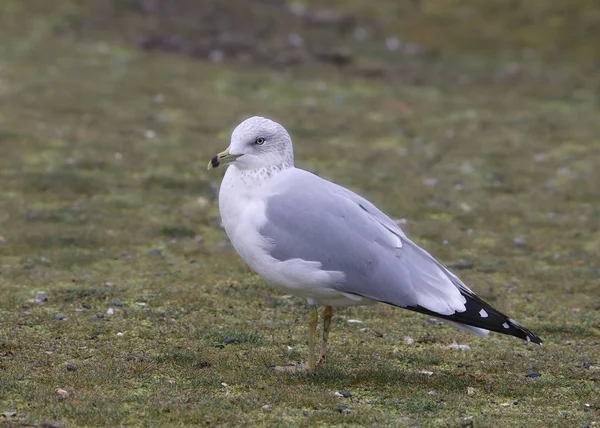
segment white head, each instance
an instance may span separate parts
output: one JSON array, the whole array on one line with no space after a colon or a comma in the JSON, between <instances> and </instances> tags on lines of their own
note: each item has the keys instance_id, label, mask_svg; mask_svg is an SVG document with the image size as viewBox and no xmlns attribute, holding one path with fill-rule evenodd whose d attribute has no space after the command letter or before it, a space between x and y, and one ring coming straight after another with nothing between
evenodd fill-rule
<instances>
[{"instance_id":1,"label":"white head","mask_svg":"<svg viewBox=\"0 0 600 428\"><path fill-rule=\"evenodd\" d=\"M238 169L256 169L268 167L288 168L294 165L292 141L286 129L281 125L267 118L255 116L248 119L239 124L232 133L230 145L227 150L215 156L209 164L209 169L216 167L221 163L232 162Z\"/></svg>"}]
</instances>

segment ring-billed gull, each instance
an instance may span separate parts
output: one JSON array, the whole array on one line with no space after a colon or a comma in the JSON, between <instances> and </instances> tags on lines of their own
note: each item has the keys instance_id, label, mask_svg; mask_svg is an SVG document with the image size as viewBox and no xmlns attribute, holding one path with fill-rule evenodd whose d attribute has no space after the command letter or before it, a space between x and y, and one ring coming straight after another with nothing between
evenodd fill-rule
<instances>
[{"instance_id":1,"label":"ring-billed gull","mask_svg":"<svg viewBox=\"0 0 600 428\"><path fill-rule=\"evenodd\" d=\"M483 337L490 331L511 335L541 345L542 341L535 335L479 298L456 276L435 260L432 256L409 239L397 224L367 200L347 189L294 166L293 144L283 125L262 117L252 117L239 124L232 133L230 147L212 158L208 165L209 170L223 164L229 164L219 192L219 205L222 222L234 248L250 267L268 282L294 295L307 299L310 309L309 354L308 367L312 369L325 363L328 336L333 308L382 302L440 318L462 329ZM318 316L317 305L323 305L323 335L318 363L314 356Z\"/></svg>"}]
</instances>

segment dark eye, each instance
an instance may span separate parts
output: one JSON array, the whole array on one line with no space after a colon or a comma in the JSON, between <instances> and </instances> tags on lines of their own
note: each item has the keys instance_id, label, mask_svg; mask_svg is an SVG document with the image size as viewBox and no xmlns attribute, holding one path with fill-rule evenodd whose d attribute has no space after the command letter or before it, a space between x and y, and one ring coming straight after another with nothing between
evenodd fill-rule
<instances>
[{"instance_id":1,"label":"dark eye","mask_svg":"<svg viewBox=\"0 0 600 428\"><path fill-rule=\"evenodd\" d=\"M260 137L255 140L255 144L259 145L263 145L265 143L265 139L266 138Z\"/></svg>"}]
</instances>

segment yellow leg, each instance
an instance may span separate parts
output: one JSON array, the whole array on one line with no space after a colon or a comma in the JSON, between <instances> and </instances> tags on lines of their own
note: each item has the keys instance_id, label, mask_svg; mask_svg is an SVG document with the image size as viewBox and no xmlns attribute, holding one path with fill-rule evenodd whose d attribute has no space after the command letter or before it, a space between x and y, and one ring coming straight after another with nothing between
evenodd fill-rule
<instances>
[{"instance_id":1,"label":"yellow leg","mask_svg":"<svg viewBox=\"0 0 600 428\"><path fill-rule=\"evenodd\" d=\"M325 306L322 313L323 317L323 333L319 360L317 364L320 367L324 367L326 363L326 357L328 338L333 311L331 306Z\"/></svg>"},{"instance_id":2,"label":"yellow leg","mask_svg":"<svg viewBox=\"0 0 600 428\"><path fill-rule=\"evenodd\" d=\"M310 326L309 335L309 341L308 370L315 370L315 354L314 356L316 337L316 332L318 321L318 310L316 305L309 305L309 328Z\"/></svg>"}]
</instances>

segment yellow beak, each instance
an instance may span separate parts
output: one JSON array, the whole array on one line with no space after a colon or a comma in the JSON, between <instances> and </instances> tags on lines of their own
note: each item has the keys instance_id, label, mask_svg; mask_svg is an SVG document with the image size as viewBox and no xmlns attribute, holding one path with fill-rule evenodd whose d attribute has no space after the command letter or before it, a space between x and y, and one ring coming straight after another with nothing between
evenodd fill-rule
<instances>
[{"instance_id":1,"label":"yellow beak","mask_svg":"<svg viewBox=\"0 0 600 428\"><path fill-rule=\"evenodd\" d=\"M210 169L216 168L222 164L226 164L231 162L243 155L233 154L229 154L229 147L226 150L212 157L212 158L208 164L207 170L212 170Z\"/></svg>"}]
</instances>

